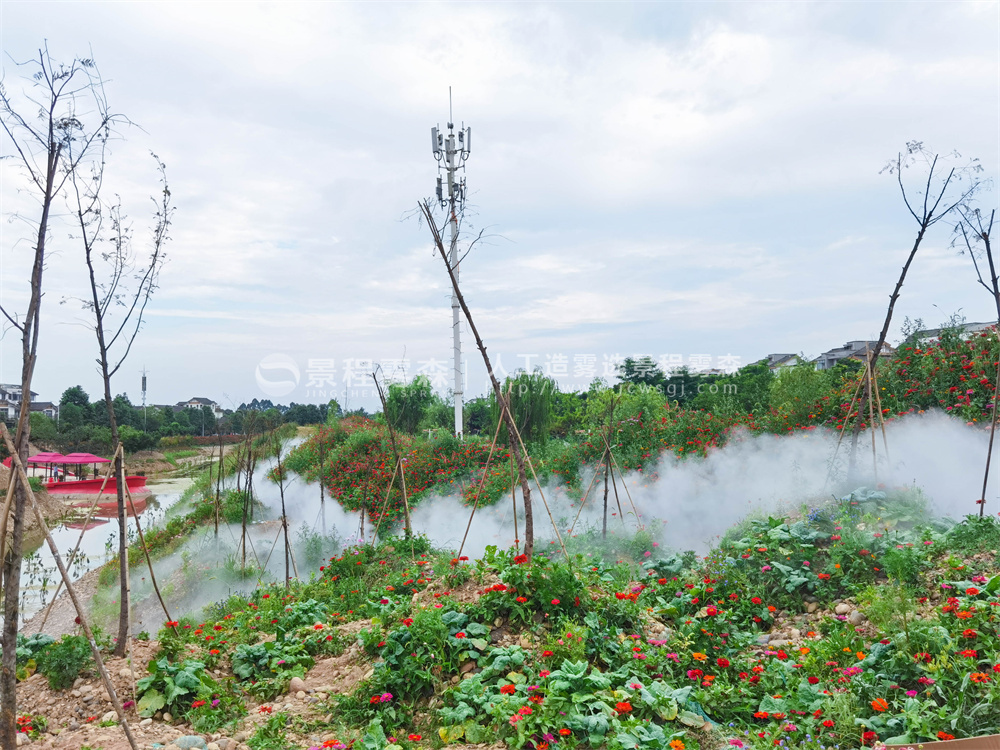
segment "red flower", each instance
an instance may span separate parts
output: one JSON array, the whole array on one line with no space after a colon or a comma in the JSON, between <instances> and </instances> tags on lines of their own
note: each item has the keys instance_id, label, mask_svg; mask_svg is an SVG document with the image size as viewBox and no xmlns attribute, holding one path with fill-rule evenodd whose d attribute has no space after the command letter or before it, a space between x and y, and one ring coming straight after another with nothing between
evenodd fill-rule
<instances>
[{"instance_id":1,"label":"red flower","mask_svg":"<svg viewBox=\"0 0 1000 750\"><path fill-rule=\"evenodd\" d=\"M516 689L513 684L505 684L500 689L501 694L510 695L514 694Z\"/></svg>"},{"instance_id":2,"label":"red flower","mask_svg":"<svg viewBox=\"0 0 1000 750\"><path fill-rule=\"evenodd\" d=\"M617 713L622 714L628 713L632 711L632 705L628 702L618 702L615 708Z\"/></svg>"},{"instance_id":3,"label":"red flower","mask_svg":"<svg viewBox=\"0 0 1000 750\"><path fill-rule=\"evenodd\" d=\"M730 666L730 661L723 657L721 657L716 660L717 665L721 668L726 668Z\"/></svg>"},{"instance_id":4,"label":"red flower","mask_svg":"<svg viewBox=\"0 0 1000 750\"><path fill-rule=\"evenodd\" d=\"M954 735L947 733L943 731L939 731L937 734L938 739L944 741L951 740L955 739Z\"/></svg>"},{"instance_id":5,"label":"red flower","mask_svg":"<svg viewBox=\"0 0 1000 750\"><path fill-rule=\"evenodd\" d=\"M422 735L418 734L408 734L408 739L412 741L418 741L422 739Z\"/></svg>"},{"instance_id":6,"label":"red flower","mask_svg":"<svg viewBox=\"0 0 1000 750\"><path fill-rule=\"evenodd\" d=\"M809 676L807 679L809 684L813 684L814 685L818 683L819 682L819 678L815 676Z\"/></svg>"},{"instance_id":7,"label":"red flower","mask_svg":"<svg viewBox=\"0 0 1000 750\"><path fill-rule=\"evenodd\" d=\"M822 725L827 728L832 728L834 725L834 721L829 719L828 719L824 721L823 720Z\"/></svg>"}]
</instances>

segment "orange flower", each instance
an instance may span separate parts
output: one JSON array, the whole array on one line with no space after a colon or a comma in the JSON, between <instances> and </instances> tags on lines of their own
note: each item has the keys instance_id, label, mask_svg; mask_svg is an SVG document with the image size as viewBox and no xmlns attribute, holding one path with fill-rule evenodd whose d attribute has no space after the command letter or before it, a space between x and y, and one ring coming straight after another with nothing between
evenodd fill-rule
<instances>
[{"instance_id":1,"label":"orange flower","mask_svg":"<svg viewBox=\"0 0 1000 750\"><path fill-rule=\"evenodd\" d=\"M685 750L685 745L683 741L679 739L674 739L669 744L671 750Z\"/></svg>"},{"instance_id":2,"label":"orange flower","mask_svg":"<svg viewBox=\"0 0 1000 750\"><path fill-rule=\"evenodd\" d=\"M988 682L992 679L988 674L980 672L975 672L970 674L970 681L977 683L983 683Z\"/></svg>"},{"instance_id":3,"label":"orange flower","mask_svg":"<svg viewBox=\"0 0 1000 750\"><path fill-rule=\"evenodd\" d=\"M709 658L706 654L699 652L692 653L692 658L698 661L704 662Z\"/></svg>"},{"instance_id":4,"label":"orange flower","mask_svg":"<svg viewBox=\"0 0 1000 750\"><path fill-rule=\"evenodd\" d=\"M887 711L889 707L887 701L882 698L871 701L871 705L874 710L878 712L882 712Z\"/></svg>"}]
</instances>

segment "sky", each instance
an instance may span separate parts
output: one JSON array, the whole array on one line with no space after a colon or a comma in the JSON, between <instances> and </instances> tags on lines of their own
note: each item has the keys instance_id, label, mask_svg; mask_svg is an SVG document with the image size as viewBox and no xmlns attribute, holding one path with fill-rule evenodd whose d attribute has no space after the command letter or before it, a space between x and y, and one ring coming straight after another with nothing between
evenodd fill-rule
<instances>
[{"instance_id":1,"label":"sky","mask_svg":"<svg viewBox=\"0 0 1000 750\"><path fill-rule=\"evenodd\" d=\"M647 354L666 363L729 368L780 351L814 357L849 340L877 338L890 293L917 231L886 164L915 139L959 165L978 157L984 180L994 179L1000 157L1000 6L995 2L438 3L2 2L0 8L3 86L17 100L29 86L24 65L45 42L54 60L94 57L111 107L135 124L120 127L106 166L106 192L120 194L140 252L147 248L157 176L150 150L164 160L175 210L166 263L136 342L112 387L140 403L140 370L148 370L148 403L166 404L201 395L230 409L254 398L372 408L371 362L400 377L426 373L443 393L451 387L451 285L415 207L434 192L437 170L429 128L447 124L450 86L455 122L473 128L463 239L482 236L461 266L462 289L499 372L540 365L567 389L584 388L594 376L612 376L621 357ZM44 401L79 383L95 398L100 394L96 340L80 299L87 291L83 254L63 200L51 226L35 390ZM891 340L906 316L935 326L956 312L973 322L995 318L993 300L976 284L971 262L955 248L950 222L941 222L926 238L897 303ZM11 311L25 310L35 207L14 159L0 160L0 301ZM18 332L8 329L0 341L0 382L20 381ZM485 369L463 325L467 396L486 392ZM997 191L989 188L977 200L987 212L997 205ZM911 190L924 174L916 167L903 173Z\"/></svg>"}]
</instances>

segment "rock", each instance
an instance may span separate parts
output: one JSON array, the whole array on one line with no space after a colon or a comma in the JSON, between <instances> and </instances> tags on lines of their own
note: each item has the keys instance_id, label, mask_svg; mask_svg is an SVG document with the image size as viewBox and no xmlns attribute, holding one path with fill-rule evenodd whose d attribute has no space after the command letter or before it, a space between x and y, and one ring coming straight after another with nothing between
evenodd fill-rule
<instances>
[{"instance_id":1,"label":"rock","mask_svg":"<svg viewBox=\"0 0 1000 750\"><path fill-rule=\"evenodd\" d=\"M162 749L165 750L181 750L179 747L172 743L167 745Z\"/></svg>"},{"instance_id":2,"label":"rock","mask_svg":"<svg viewBox=\"0 0 1000 750\"><path fill-rule=\"evenodd\" d=\"M236 747L238 743L232 739L225 737L219 737L216 742L220 750L229 750Z\"/></svg>"},{"instance_id":3,"label":"rock","mask_svg":"<svg viewBox=\"0 0 1000 750\"><path fill-rule=\"evenodd\" d=\"M299 692L303 692L307 690L306 684L302 678L296 676L291 678L289 686L289 693L294 694Z\"/></svg>"},{"instance_id":4,"label":"rock","mask_svg":"<svg viewBox=\"0 0 1000 750\"><path fill-rule=\"evenodd\" d=\"M79 729L81 725L76 721L72 720L67 727L68 731L75 731Z\"/></svg>"},{"instance_id":5,"label":"rock","mask_svg":"<svg viewBox=\"0 0 1000 750\"><path fill-rule=\"evenodd\" d=\"M117 721L118 719L117 713L113 710L105 713L101 718L101 722L108 722Z\"/></svg>"},{"instance_id":6,"label":"rock","mask_svg":"<svg viewBox=\"0 0 1000 750\"><path fill-rule=\"evenodd\" d=\"M461 675L461 680L469 679L475 676L473 672L469 672Z\"/></svg>"},{"instance_id":7,"label":"rock","mask_svg":"<svg viewBox=\"0 0 1000 750\"><path fill-rule=\"evenodd\" d=\"M71 696L75 698L79 698L82 694L80 690L76 689L75 689L71 691Z\"/></svg>"},{"instance_id":8,"label":"rock","mask_svg":"<svg viewBox=\"0 0 1000 750\"><path fill-rule=\"evenodd\" d=\"M835 614L840 615L846 615L850 613L852 609L850 605L846 603L838 603L835 609Z\"/></svg>"},{"instance_id":9,"label":"rock","mask_svg":"<svg viewBox=\"0 0 1000 750\"><path fill-rule=\"evenodd\" d=\"M470 660L461 665L460 670L460 674L465 674L471 671L476 668L476 662L471 660Z\"/></svg>"},{"instance_id":10,"label":"rock","mask_svg":"<svg viewBox=\"0 0 1000 750\"><path fill-rule=\"evenodd\" d=\"M531 645L530 641L526 638L522 637L520 640L520 644L519 644L521 647L526 649L531 647Z\"/></svg>"},{"instance_id":11,"label":"rock","mask_svg":"<svg viewBox=\"0 0 1000 750\"><path fill-rule=\"evenodd\" d=\"M139 722L139 726L142 727L146 727L151 725L153 721L152 718L144 718Z\"/></svg>"},{"instance_id":12,"label":"rock","mask_svg":"<svg viewBox=\"0 0 1000 750\"><path fill-rule=\"evenodd\" d=\"M207 750L221 750L220 746L215 742L210 742L207 746Z\"/></svg>"},{"instance_id":13,"label":"rock","mask_svg":"<svg viewBox=\"0 0 1000 750\"><path fill-rule=\"evenodd\" d=\"M298 700L302 700L306 698L306 693L304 690L300 690L296 692L296 696L295 696Z\"/></svg>"},{"instance_id":14,"label":"rock","mask_svg":"<svg viewBox=\"0 0 1000 750\"><path fill-rule=\"evenodd\" d=\"M168 712L164 712L162 717L163 721L167 723L171 723L173 720L173 715Z\"/></svg>"},{"instance_id":15,"label":"rock","mask_svg":"<svg viewBox=\"0 0 1000 750\"><path fill-rule=\"evenodd\" d=\"M87 694L89 695L84 695L82 698L83 703L88 704L92 702L96 699L96 696L92 694Z\"/></svg>"},{"instance_id":16,"label":"rock","mask_svg":"<svg viewBox=\"0 0 1000 750\"><path fill-rule=\"evenodd\" d=\"M807 604L806 611L810 614L815 613L818 609L820 605L816 602L811 602Z\"/></svg>"},{"instance_id":17,"label":"rock","mask_svg":"<svg viewBox=\"0 0 1000 750\"><path fill-rule=\"evenodd\" d=\"M75 679L75 680L72 687L75 689L76 688L81 687L79 686L83 684L83 679L79 677Z\"/></svg>"},{"instance_id":18,"label":"rock","mask_svg":"<svg viewBox=\"0 0 1000 750\"><path fill-rule=\"evenodd\" d=\"M788 641L786 639L782 639L778 638L780 639L775 639L770 641L768 645L774 648L780 648L788 645Z\"/></svg>"},{"instance_id":19,"label":"rock","mask_svg":"<svg viewBox=\"0 0 1000 750\"><path fill-rule=\"evenodd\" d=\"M16 736L16 746L19 747L25 746L30 744L31 740L27 734L19 732Z\"/></svg>"},{"instance_id":20,"label":"rock","mask_svg":"<svg viewBox=\"0 0 1000 750\"><path fill-rule=\"evenodd\" d=\"M130 668L126 667L119 670L119 676L125 678L131 678L132 672Z\"/></svg>"},{"instance_id":21,"label":"rock","mask_svg":"<svg viewBox=\"0 0 1000 750\"><path fill-rule=\"evenodd\" d=\"M791 640L797 640L801 638L801 631L796 628L792 628L790 632Z\"/></svg>"},{"instance_id":22,"label":"rock","mask_svg":"<svg viewBox=\"0 0 1000 750\"><path fill-rule=\"evenodd\" d=\"M765 634L758 636L757 641L758 645L764 646L769 644L771 636L768 634Z\"/></svg>"},{"instance_id":23,"label":"rock","mask_svg":"<svg viewBox=\"0 0 1000 750\"><path fill-rule=\"evenodd\" d=\"M284 704L283 710L288 711L289 711L293 710L294 706L290 703L285 703L287 704Z\"/></svg>"},{"instance_id":24,"label":"rock","mask_svg":"<svg viewBox=\"0 0 1000 750\"><path fill-rule=\"evenodd\" d=\"M93 686L86 684L80 686L79 690L83 695L89 694L93 692Z\"/></svg>"},{"instance_id":25,"label":"rock","mask_svg":"<svg viewBox=\"0 0 1000 750\"><path fill-rule=\"evenodd\" d=\"M457 675L456 675L451 678L450 682L453 684L457 684L460 680L459 676Z\"/></svg>"},{"instance_id":26,"label":"rock","mask_svg":"<svg viewBox=\"0 0 1000 750\"><path fill-rule=\"evenodd\" d=\"M817 597L810 595L808 595L804 597L804 601L808 603L818 603L819 599Z\"/></svg>"},{"instance_id":27,"label":"rock","mask_svg":"<svg viewBox=\"0 0 1000 750\"><path fill-rule=\"evenodd\" d=\"M865 615L858 610L853 610L848 617L848 623L854 626L859 626L865 623L867 619Z\"/></svg>"},{"instance_id":28,"label":"rock","mask_svg":"<svg viewBox=\"0 0 1000 750\"><path fill-rule=\"evenodd\" d=\"M207 745L204 739L197 735L186 735L173 740L173 744L181 750L206 750Z\"/></svg>"},{"instance_id":29,"label":"rock","mask_svg":"<svg viewBox=\"0 0 1000 750\"><path fill-rule=\"evenodd\" d=\"M501 617L496 617L494 621L494 627L500 628L499 627L503 624L503 618Z\"/></svg>"}]
</instances>

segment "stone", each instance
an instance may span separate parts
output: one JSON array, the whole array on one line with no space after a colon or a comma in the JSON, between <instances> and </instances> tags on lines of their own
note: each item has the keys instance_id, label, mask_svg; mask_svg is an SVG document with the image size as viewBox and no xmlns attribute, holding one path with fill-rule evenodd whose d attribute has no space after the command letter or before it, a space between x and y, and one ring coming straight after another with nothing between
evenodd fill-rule
<instances>
[{"instance_id":1,"label":"stone","mask_svg":"<svg viewBox=\"0 0 1000 750\"><path fill-rule=\"evenodd\" d=\"M152 718L144 718L139 722L139 726L142 727L146 727L151 725L153 721Z\"/></svg>"},{"instance_id":2,"label":"stone","mask_svg":"<svg viewBox=\"0 0 1000 750\"><path fill-rule=\"evenodd\" d=\"M16 736L16 746L20 747L28 745L31 743L31 739L27 734L19 732Z\"/></svg>"},{"instance_id":3,"label":"stone","mask_svg":"<svg viewBox=\"0 0 1000 750\"><path fill-rule=\"evenodd\" d=\"M101 718L101 722L108 722L117 721L118 717L116 712L112 710L105 713Z\"/></svg>"},{"instance_id":4,"label":"stone","mask_svg":"<svg viewBox=\"0 0 1000 750\"><path fill-rule=\"evenodd\" d=\"M85 684L80 686L79 690L83 695L89 694L93 692L93 688L90 684Z\"/></svg>"},{"instance_id":5,"label":"stone","mask_svg":"<svg viewBox=\"0 0 1000 750\"><path fill-rule=\"evenodd\" d=\"M503 623L503 618L501 617L496 617L493 623L495 627L499 628Z\"/></svg>"},{"instance_id":6,"label":"stone","mask_svg":"<svg viewBox=\"0 0 1000 750\"><path fill-rule=\"evenodd\" d=\"M778 638L780 639L775 639L770 641L768 645L774 648L781 648L787 646L789 642L785 639Z\"/></svg>"},{"instance_id":7,"label":"stone","mask_svg":"<svg viewBox=\"0 0 1000 750\"><path fill-rule=\"evenodd\" d=\"M75 689L76 688L83 684L83 679L79 677L75 679L75 680L72 687Z\"/></svg>"},{"instance_id":8,"label":"stone","mask_svg":"<svg viewBox=\"0 0 1000 750\"><path fill-rule=\"evenodd\" d=\"M758 645L763 646L768 645L771 637L769 634L763 634L757 637L757 641Z\"/></svg>"},{"instance_id":9,"label":"stone","mask_svg":"<svg viewBox=\"0 0 1000 750\"><path fill-rule=\"evenodd\" d=\"M840 615L847 615L851 612L852 608L849 604L845 603L838 603L835 609L835 614Z\"/></svg>"},{"instance_id":10,"label":"stone","mask_svg":"<svg viewBox=\"0 0 1000 750\"><path fill-rule=\"evenodd\" d=\"M164 712L162 717L164 722L169 723L173 722L173 717L171 713L167 712Z\"/></svg>"},{"instance_id":11,"label":"stone","mask_svg":"<svg viewBox=\"0 0 1000 750\"><path fill-rule=\"evenodd\" d=\"M173 740L173 744L182 750L206 750L207 745L205 741L201 736L195 735L186 735Z\"/></svg>"},{"instance_id":12,"label":"stone","mask_svg":"<svg viewBox=\"0 0 1000 750\"><path fill-rule=\"evenodd\" d=\"M81 725L75 720L71 720L67 728L69 732L70 731L75 731L79 729Z\"/></svg>"},{"instance_id":13,"label":"stone","mask_svg":"<svg viewBox=\"0 0 1000 750\"><path fill-rule=\"evenodd\" d=\"M297 676L291 678L289 686L289 693L294 694L302 691L306 691L307 687L303 679Z\"/></svg>"},{"instance_id":14,"label":"stone","mask_svg":"<svg viewBox=\"0 0 1000 750\"><path fill-rule=\"evenodd\" d=\"M178 746L172 743L167 745L162 749L165 750L181 750Z\"/></svg>"},{"instance_id":15,"label":"stone","mask_svg":"<svg viewBox=\"0 0 1000 750\"><path fill-rule=\"evenodd\" d=\"M250 734L246 731L242 731L234 735L234 740L235 744L240 744L244 742L249 738Z\"/></svg>"},{"instance_id":16,"label":"stone","mask_svg":"<svg viewBox=\"0 0 1000 750\"><path fill-rule=\"evenodd\" d=\"M96 699L96 696L92 694L87 694L89 695L84 695L82 698L83 703L88 704L92 702Z\"/></svg>"},{"instance_id":17,"label":"stone","mask_svg":"<svg viewBox=\"0 0 1000 750\"><path fill-rule=\"evenodd\" d=\"M306 698L306 693L304 690L300 690L296 692L296 696L295 696L298 700L302 700Z\"/></svg>"},{"instance_id":18,"label":"stone","mask_svg":"<svg viewBox=\"0 0 1000 750\"><path fill-rule=\"evenodd\" d=\"M207 750L221 750L220 746L215 742L211 742L207 744Z\"/></svg>"},{"instance_id":19,"label":"stone","mask_svg":"<svg viewBox=\"0 0 1000 750\"><path fill-rule=\"evenodd\" d=\"M865 623L867 619L865 615L858 610L853 610L848 617L848 623L854 626L859 626Z\"/></svg>"},{"instance_id":20,"label":"stone","mask_svg":"<svg viewBox=\"0 0 1000 750\"><path fill-rule=\"evenodd\" d=\"M465 674L471 671L476 668L476 662L471 660L470 660L461 665L460 670L460 674Z\"/></svg>"},{"instance_id":21,"label":"stone","mask_svg":"<svg viewBox=\"0 0 1000 750\"><path fill-rule=\"evenodd\" d=\"M460 680L459 676L457 675L456 675L451 678L450 682L453 684L457 684Z\"/></svg>"},{"instance_id":22,"label":"stone","mask_svg":"<svg viewBox=\"0 0 1000 750\"><path fill-rule=\"evenodd\" d=\"M79 698L82 694L80 690L76 689L75 689L71 691L71 696L75 698Z\"/></svg>"},{"instance_id":23,"label":"stone","mask_svg":"<svg viewBox=\"0 0 1000 750\"><path fill-rule=\"evenodd\" d=\"M790 632L790 636L791 640L797 640L801 638L801 631L796 628L792 628Z\"/></svg>"},{"instance_id":24,"label":"stone","mask_svg":"<svg viewBox=\"0 0 1000 750\"><path fill-rule=\"evenodd\" d=\"M526 638L521 637L520 641L520 645L521 647L526 649L531 647L531 645L530 641Z\"/></svg>"},{"instance_id":25,"label":"stone","mask_svg":"<svg viewBox=\"0 0 1000 750\"><path fill-rule=\"evenodd\" d=\"M219 738L215 741L220 750L229 750L236 747L238 743L234 740L224 736Z\"/></svg>"},{"instance_id":26,"label":"stone","mask_svg":"<svg viewBox=\"0 0 1000 750\"><path fill-rule=\"evenodd\" d=\"M132 678L132 672L130 668L126 667L121 669L118 673L120 677L127 678Z\"/></svg>"},{"instance_id":27,"label":"stone","mask_svg":"<svg viewBox=\"0 0 1000 750\"><path fill-rule=\"evenodd\" d=\"M820 605L816 602L808 602L806 609L807 613L811 614L816 612Z\"/></svg>"}]
</instances>

